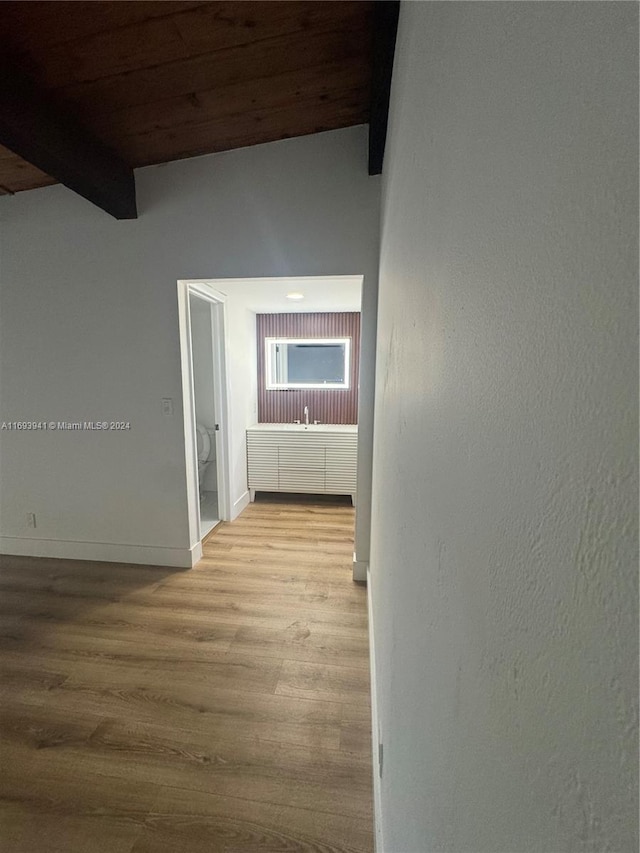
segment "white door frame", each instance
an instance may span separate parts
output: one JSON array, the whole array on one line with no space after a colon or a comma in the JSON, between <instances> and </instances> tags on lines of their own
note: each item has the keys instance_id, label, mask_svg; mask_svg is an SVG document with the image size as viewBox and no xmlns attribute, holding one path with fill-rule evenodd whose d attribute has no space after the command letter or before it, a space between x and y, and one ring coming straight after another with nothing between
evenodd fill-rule
<instances>
[{"instance_id":1,"label":"white door frame","mask_svg":"<svg viewBox=\"0 0 640 853\"><path fill-rule=\"evenodd\" d=\"M230 468L229 415L225 323L225 295L203 280L179 280L177 284L178 290L178 309L182 380L188 520L190 547L197 546L201 540L196 423L191 331L191 321L189 297L194 296L209 303L211 307L212 339L213 345L212 373L214 388L214 404L216 420L219 428L216 432L216 459L218 490L218 509L221 522L230 520L231 497L230 492Z\"/></svg>"}]
</instances>

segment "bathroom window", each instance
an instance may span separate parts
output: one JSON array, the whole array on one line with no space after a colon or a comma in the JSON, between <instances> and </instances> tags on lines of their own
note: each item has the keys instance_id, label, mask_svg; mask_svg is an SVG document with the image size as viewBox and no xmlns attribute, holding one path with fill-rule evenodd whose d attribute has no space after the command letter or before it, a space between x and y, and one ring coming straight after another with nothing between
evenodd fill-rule
<instances>
[{"instance_id":1,"label":"bathroom window","mask_svg":"<svg viewBox=\"0 0 640 853\"><path fill-rule=\"evenodd\" d=\"M348 389L350 385L350 360L351 338L305 339L279 338L265 338L266 390L307 389Z\"/></svg>"}]
</instances>

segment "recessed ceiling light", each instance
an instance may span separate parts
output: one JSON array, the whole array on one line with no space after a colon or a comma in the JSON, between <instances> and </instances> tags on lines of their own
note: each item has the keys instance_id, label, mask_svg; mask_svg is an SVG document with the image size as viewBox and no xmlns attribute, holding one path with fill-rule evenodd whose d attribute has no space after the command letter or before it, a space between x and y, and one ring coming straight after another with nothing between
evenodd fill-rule
<instances>
[{"instance_id":1,"label":"recessed ceiling light","mask_svg":"<svg viewBox=\"0 0 640 853\"><path fill-rule=\"evenodd\" d=\"M291 292L286 294L286 298L294 300L299 300L304 299L304 294L303 294L299 292Z\"/></svg>"}]
</instances>

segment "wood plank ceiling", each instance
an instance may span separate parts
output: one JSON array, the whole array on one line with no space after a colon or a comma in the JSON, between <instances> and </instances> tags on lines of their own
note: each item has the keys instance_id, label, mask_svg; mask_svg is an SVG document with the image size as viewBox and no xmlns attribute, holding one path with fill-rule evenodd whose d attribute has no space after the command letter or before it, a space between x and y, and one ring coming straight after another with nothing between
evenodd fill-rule
<instances>
[{"instance_id":1,"label":"wood plank ceiling","mask_svg":"<svg viewBox=\"0 0 640 853\"><path fill-rule=\"evenodd\" d=\"M368 122L371 95L373 2L322 0L203 2L144 0L140 2L77 2L3 2L0 6L0 34L2 49L16 67L28 75L49 100L113 150L128 166L137 167ZM55 183L54 179L5 148L0 148L0 191L11 193Z\"/></svg>"}]
</instances>

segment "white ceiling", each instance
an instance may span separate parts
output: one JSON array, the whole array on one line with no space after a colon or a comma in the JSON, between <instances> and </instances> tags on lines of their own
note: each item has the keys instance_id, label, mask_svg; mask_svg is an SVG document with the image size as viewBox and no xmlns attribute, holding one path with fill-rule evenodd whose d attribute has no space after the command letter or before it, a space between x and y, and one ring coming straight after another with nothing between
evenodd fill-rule
<instances>
[{"instance_id":1,"label":"white ceiling","mask_svg":"<svg viewBox=\"0 0 640 853\"><path fill-rule=\"evenodd\" d=\"M360 311L361 299L362 276L338 276L334 277L299 277L214 280L210 282L216 290L223 292L230 299L240 299L247 308L257 313L283 313ZM305 298L298 301L287 299L286 294L293 291L303 293Z\"/></svg>"}]
</instances>

